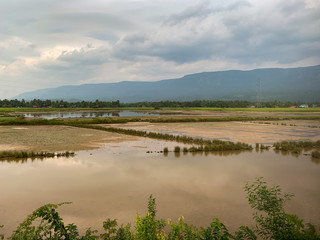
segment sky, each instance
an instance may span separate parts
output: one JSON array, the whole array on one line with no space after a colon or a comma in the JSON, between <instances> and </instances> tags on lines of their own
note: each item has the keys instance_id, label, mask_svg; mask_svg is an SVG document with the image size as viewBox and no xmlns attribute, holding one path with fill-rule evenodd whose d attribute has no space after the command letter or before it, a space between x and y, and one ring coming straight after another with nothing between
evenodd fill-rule
<instances>
[{"instance_id":1,"label":"sky","mask_svg":"<svg viewBox=\"0 0 320 240\"><path fill-rule=\"evenodd\" d=\"M320 64L320 0L153 0L0 0L0 99L11 98L23 92L66 85L75 85L93 83L104 83L124 81L153 81L180 77L193 73L236 69L243 70L274 67L300 67Z\"/></svg>"}]
</instances>

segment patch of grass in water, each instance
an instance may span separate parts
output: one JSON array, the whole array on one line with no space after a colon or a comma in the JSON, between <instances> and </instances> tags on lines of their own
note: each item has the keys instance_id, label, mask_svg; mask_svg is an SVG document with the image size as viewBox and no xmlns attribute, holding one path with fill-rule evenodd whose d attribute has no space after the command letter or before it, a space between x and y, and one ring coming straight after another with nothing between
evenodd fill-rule
<instances>
[{"instance_id":1,"label":"patch of grass in water","mask_svg":"<svg viewBox=\"0 0 320 240\"><path fill-rule=\"evenodd\" d=\"M44 151L39 152L35 152L31 151L32 152L22 151L0 151L0 159L15 158L37 158L48 157L46 158L52 157L56 157L54 156L61 157L66 157L73 156L76 154L73 152L69 152L69 151L57 153L51 152L42 152Z\"/></svg>"}]
</instances>

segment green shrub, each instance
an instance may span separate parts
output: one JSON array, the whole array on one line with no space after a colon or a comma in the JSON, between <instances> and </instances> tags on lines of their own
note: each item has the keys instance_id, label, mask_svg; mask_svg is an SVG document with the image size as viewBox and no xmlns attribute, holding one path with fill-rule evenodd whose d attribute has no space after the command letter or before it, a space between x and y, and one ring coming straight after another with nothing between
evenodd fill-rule
<instances>
[{"instance_id":1,"label":"green shrub","mask_svg":"<svg viewBox=\"0 0 320 240\"><path fill-rule=\"evenodd\" d=\"M253 217L256 223L254 231L256 233L263 239L276 239L274 240L283 239L320 239L320 237L316 232L314 226L310 224L304 225L302 220L298 216L286 213L284 209L284 203L292 198L294 195L290 193L283 194L281 189L279 186L275 186L268 188L266 183L261 178L257 178L255 182L251 184L247 183L244 188L247 193L248 202L251 208L255 210Z\"/></svg>"}]
</instances>

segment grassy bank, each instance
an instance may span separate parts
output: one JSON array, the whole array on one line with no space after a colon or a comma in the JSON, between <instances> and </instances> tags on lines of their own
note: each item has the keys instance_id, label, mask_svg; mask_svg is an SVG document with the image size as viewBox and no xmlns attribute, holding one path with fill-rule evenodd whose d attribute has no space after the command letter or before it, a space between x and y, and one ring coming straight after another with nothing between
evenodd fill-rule
<instances>
[{"instance_id":1,"label":"grassy bank","mask_svg":"<svg viewBox=\"0 0 320 240\"><path fill-rule=\"evenodd\" d=\"M206 117L192 118L194 117L186 118L168 118L166 117L149 119L145 121L157 123L161 123L180 122L218 122L239 121L270 121L291 120L320 120L320 116L289 116L269 117L243 117L239 116L241 117L214 117L210 118Z\"/></svg>"},{"instance_id":2,"label":"grassy bank","mask_svg":"<svg viewBox=\"0 0 320 240\"><path fill-rule=\"evenodd\" d=\"M17 119L15 118L17 117L4 116L0 116L0 122L3 121L9 121Z\"/></svg>"},{"instance_id":3,"label":"grassy bank","mask_svg":"<svg viewBox=\"0 0 320 240\"><path fill-rule=\"evenodd\" d=\"M121 117L117 118L104 118L82 119L50 119L52 120L44 119L33 119L27 120L19 117L15 118L10 117L8 118L4 117L3 121L0 121L0 125L64 125L93 124L112 124L134 122L139 122L162 123L168 123L191 122L217 122L240 121L269 121L292 120L320 120L320 116L294 116L272 117L243 117L238 117L199 117L195 118L193 117L185 118L171 118L167 117L149 118L140 117L124 118Z\"/></svg>"},{"instance_id":4,"label":"grassy bank","mask_svg":"<svg viewBox=\"0 0 320 240\"><path fill-rule=\"evenodd\" d=\"M196 111L227 111L227 112L232 111L236 111L255 112L320 112L320 108L225 108L197 107L188 107L184 108L170 107L163 107L162 110L177 110Z\"/></svg>"}]
</instances>

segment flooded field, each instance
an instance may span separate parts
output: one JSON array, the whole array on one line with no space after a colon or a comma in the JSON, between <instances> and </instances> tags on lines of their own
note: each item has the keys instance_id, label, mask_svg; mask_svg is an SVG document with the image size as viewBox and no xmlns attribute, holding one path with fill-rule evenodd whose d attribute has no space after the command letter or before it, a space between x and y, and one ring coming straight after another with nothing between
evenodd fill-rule
<instances>
[{"instance_id":1,"label":"flooded field","mask_svg":"<svg viewBox=\"0 0 320 240\"><path fill-rule=\"evenodd\" d=\"M25 113L23 117L32 118L55 119L58 118L84 118L105 117L133 117L154 116L159 116L168 113L159 113L143 111L128 111L124 110L122 111L102 111L96 112L92 111L88 112L62 112L40 113Z\"/></svg>"},{"instance_id":2,"label":"flooded field","mask_svg":"<svg viewBox=\"0 0 320 240\"><path fill-rule=\"evenodd\" d=\"M123 152L120 143L112 148L79 152L75 157L38 160L16 161L0 161L0 187L1 191L0 206L0 223L5 225L4 232L9 233L32 211L43 204L70 201L74 204L61 207L60 212L66 223L73 222L79 226L82 231L89 227L101 229L103 220L107 218L117 218L120 223L134 222L136 213L145 214L147 199L151 193L156 197L158 206L158 217L175 219L183 215L187 222L199 226L208 224L213 217L217 217L227 225L233 231L242 224L251 224L251 211L247 202L243 188L246 181L253 181L255 177L262 176L270 184L278 184L286 191L295 193L296 197L288 203L287 210L291 213L295 213L304 219L320 226L320 164L311 161L310 156L298 156L275 154L273 150L262 152L232 152L211 154L183 154L177 155L170 153L166 156L157 153L147 154L143 148L137 148L137 142Z\"/></svg>"},{"instance_id":3,"label":"flooded field","mask_svg":"<svg viewBox=\"0 0 320 240\"><path fill-rule=\"evenodd\" d=\"M320 121L302 120L299 121L295 120L287 121L259 122L202 122L180 123L160 123L138 122L132 122L124 124L119 124L105 125L107 126L118 127L122 128L156 132L180 135L185 135L195 137L199 137L211 139L216 139L237 142L244 142L250 144L260 143L272 145L274 142L291 140L292 141L315 141L320 140Z\"/></svg>"},{"instance_id":4,"label":"flooded field","mask_svg":"<svg viewBox=\"0 0 320 240\"><path fill-rule=\"evenodd\" d=\"M194 110L136 110L138 111L130 110L87 110L83 111L79 110L57 112L59 111L45 112L41 112L40 108L38 112L26 112L21 114L25 117L30 118L57 119L78 118L92 118L99 117L103 118L108 117L160 117L180 118L209 117L251 117L274 117L291 116L295 117L304 116L318 116L320 115L319 111L311 112L278 112L244 111L228 111L222 110L216 111ZM17 113L16 115L20 115L21 113Z\"/></svg>"},{"instance_id":5,"label":"flooded field","mask_svg":"<svg viewBox=\"0 0 320 240\"><path fill-rule=\"evenodd\" d=\"M187 222L199 226L208 225L213 217L218 217L231 231L235 231L240 225L253 223L250 209L243 188L246 182L261 176L271 185L280 185L285 192L291 192L296 195L287 205L288 212L297 214L307 222L311 222L320 228L320 161L303 154L299 155L278 153L271 149L267 151L254 150L247 152L185 153L178 154L170 152L166 155L160 152L166 146L172 151L175 146L184 147L181 143L172 142L68 126L30 126L0 126L0 150L59 151L76 151L76 156L44 159L4 160L0 160L0 225L5 225L2 232L9 233L34 210L44 204L71 201L72 205L62 206L59 210L65 222L77 224L82 232L89 227L101 230L103 221L107 218L117 218L120 223L134 223L137 212L144 215L147 208L147 198L151 193L157 199L158 217L176 219L183 215ZM307 141L320 141L320 122L315 120L288 120L282 121L176 123L160 123L132 122L125 124L113 124L109 126L123 128L215 139L244 142L253 145L258 142L270 145L275 142L284 140Z\"/></svg>"}]
</instances>

